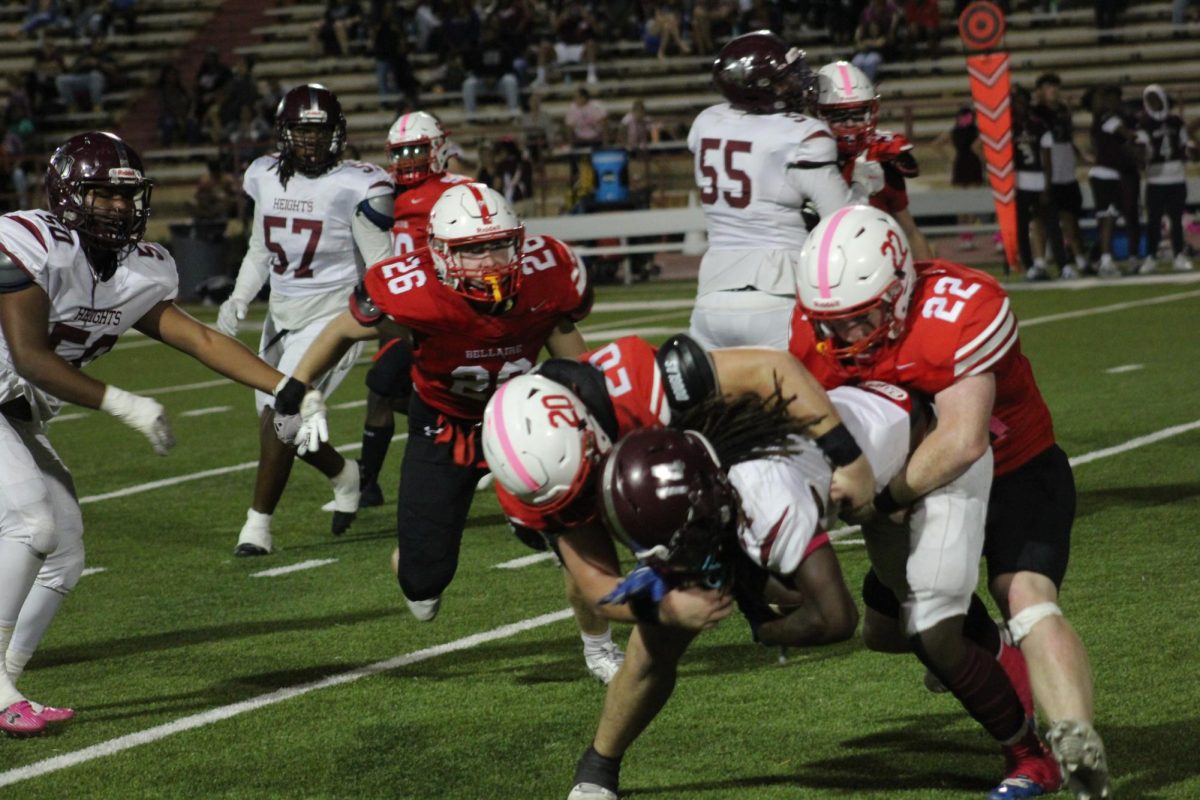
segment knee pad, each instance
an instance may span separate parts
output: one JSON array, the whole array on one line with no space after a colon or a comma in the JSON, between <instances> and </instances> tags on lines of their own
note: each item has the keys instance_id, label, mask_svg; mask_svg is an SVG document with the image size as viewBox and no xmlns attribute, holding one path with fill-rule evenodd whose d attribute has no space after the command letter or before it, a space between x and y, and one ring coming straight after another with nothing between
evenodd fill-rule
<instances>
[{"instance_id":1,"label":"knee pad","mask_svg":"<svg viewBox=\"0 0 1200 800\"><path fill-rule=\"evenodd\" d=\"M1027 636L1034 627L1047 617L1056 616L1062 616L1062 612L1059 606L1053 602L1043 602L1029 606L1008 620L1007 625L1008 630L1015 646L1019 646L1021 640Z\"/></svg>"},{"instance_id":2,"label":"knee pad","mask_svg":"<svg viewBox=\"0 0 1200 800\"><path fill-rule=\"evenodd\" d=\"M899 619L901 614L901 606L894 593L882 583L873 569L869 569L864 576L862 588L862 597L865 605L876 612L893 619Z\"/></svg>"},{"instance_id":3,"label":"knee pad","mask_svg":"<svg viewBox=\"0 0 1200 800\"><path fill-rule=\"evenodd\" d=\"M23 530L17 530L12 538L25 541L32 550L42 556L49 556L58 548L61 540L50 505L45 502L39 502L21 509L20 514Z\"/></svg>"},{"instance_id":4,"label":"knee pad","mask_svg":"<svg viewBox=\"0 0 1200 800\"><path fill-rule=\"evenodd\" d=\"M62 594L67 594L78 584L85 564L85 551L83 543L80 538L74 545L65 547L50 554L39 571L35 582L39 585Z\"/></svg>"}]
</instances>

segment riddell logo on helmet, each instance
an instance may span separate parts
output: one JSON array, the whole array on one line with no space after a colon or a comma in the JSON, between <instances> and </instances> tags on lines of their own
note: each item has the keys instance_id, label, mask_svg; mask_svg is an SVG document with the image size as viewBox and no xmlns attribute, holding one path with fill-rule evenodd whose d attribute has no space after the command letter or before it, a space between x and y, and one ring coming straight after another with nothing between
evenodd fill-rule
<instances>
[{"instance_id":1,"label":"riddell logo on helmet","mask_svg":"<svg viewBox=\"0 0 1200 800\"><path fill-rule=\"evenodd\" d=\"M301 123L325 123L327 120L327 115L324 110L316 109L302 109L299 114L299 119Z\"/></svg>"},{"instance_id":2,"label":"riddell logo on helmet","mask_svg":"<svg viewBox=\"0 0 1200 800\"><path fill-rule=\"evenodd\" d=\"M118 183L127 182L138 182L142 180L142 175L140 171L129 167L109 168L108 174L110 182Z\"/></svg>"},{"instance_id":3,"label":"riddell logo on helmet","mask_svg":"<svg viewBox=\"0 0 1200 800\"><path fill-rule=\"evenodd\" d=\"M837 298L824 298L818 297L812 301L812 306L822 309L833 309L840 308L842 304Z\"/></svg>"}]
</instances>

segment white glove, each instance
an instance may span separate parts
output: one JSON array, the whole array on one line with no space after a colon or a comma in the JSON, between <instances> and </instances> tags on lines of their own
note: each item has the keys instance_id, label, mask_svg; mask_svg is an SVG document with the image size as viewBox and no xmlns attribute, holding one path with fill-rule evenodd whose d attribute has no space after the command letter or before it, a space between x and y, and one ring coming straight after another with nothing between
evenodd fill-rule
<instances>
[{"instance_id":1,"label":"white glove","mask_svg":"<svg viewBox=\"0 0 1200 800\"><path fill-rule=\"evenodd\" d=\"M165 456L174 445L175 440L162 405L154 400L127 392L108 384L101 402L100 409L114 416L126 424L142 433L149 439L156 453Z\"/></svg>"},{"instance_id":2,"label":"white glove","mask_svg":"<svg viewBox=\"0 0 1200 800\"><path fill-rule=\"evenodd\" d=\"M245 319L247 312L248 304L232 296L219 306L216 329L224 334L233 337L237 336L240 321Z\"/></svg>"},{"instance_id":3,"label":"white glove","mask_svg":"<svg viewBox=\"0 0 1200 800\"><path fill-rule=\"evenodd\" d=\"M882 165L876 161L868 160L864 152L855 159L851 182L860 184L866 189L868 196L876 194L884 188L884 175Z\"/></svg>"},{"instance_id":4,"label":"white glove","mask_svg":"<svg viewBox=\"0 0 1200 800\"><path fill-rule=\"evenodd\" d=\"M329 441L329 434L326 413L326 408L322 394L319 390L312 389L305 394L300 407L300 414L301 424L294 437L298 454L302 456L308 453L317 451L322 443Z\"/></svg>"}]
</instances>

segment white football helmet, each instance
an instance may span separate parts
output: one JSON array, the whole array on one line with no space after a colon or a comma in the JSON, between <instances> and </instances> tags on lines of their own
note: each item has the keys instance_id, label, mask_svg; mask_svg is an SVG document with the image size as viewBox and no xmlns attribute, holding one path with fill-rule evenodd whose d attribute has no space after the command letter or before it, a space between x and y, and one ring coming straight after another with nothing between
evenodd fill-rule
<instances>
[{"instance_id":1,"label":"white football helmet","mask_svg":"<svg viewBox=\"0 0 1200 800\"><path fill-rule=\"evenodd\" d=\"M568 388L542 375L525 374L503 383L486 405L483 420L482 445L486 461L497 482L516 498L546 514L557 514L583 496L594 495L596 488L592 475L601 458L613 448L611 440L580 398ZM576 511L586 519L595 514L597 504L584 502Z\"/></svg>"},{"instance_id":2,"label":"white football helmet","mask_svg":"<svg viewBox=\"0 0 1200 800\"><path fill-rule=\"evenodd\" d=\"M449 156L446 139L447 134L436 117L426 112L417 111L401 115L392 125L388 133L387 150L390 170L397 184L404 186L419 184L430 176L444 173Z\"/></svg>"},{"instance_id":3,"label":"white football helmet","mask_svg":"<svg viewBox=\"0 0 1200 800\"><path fill-rule=\"evenodd\" d=\"M839 358L854 358L864 361L871 361L887 339L897 339L903 332L916 278L912 254L904 232L891 215L870 205L846 206L823 219L809 235L800 252L798 274L798 302L807 314L820 341L819 350Z\"/></svg>"},{"instance_id":4,"label":"white football helmet","mask_svg":"<svg viewBox=\"0 0 1200 800\"><path fill-rule=\"evenodd\" d=\"M1143 91L1143 109L1149 117L1156 121L1166 120L1170 112L1170 103L1167 93L1160 84L1150 84Z\"/></svg>"},{"instance_id":5,"label":"white football helmet","mask_svg":"<svg viewBox=\"0 0 1200 800\"><path fill-rule=\"evenodd\" d=\"M818 87L817 116L827 122L835 136L839 151L844 155L856 156L866 148L875 129L879 106L879 98L871 81L861 69L846 61L836 61L822 67L817 73Z\"/></svg>"},{"instance_id":6,"label":"white football helmet","mask_svg":"<svg viewBox=\"0 0 1200 800\"><path fill-rule=\"evenodd\" d=\"M434 205L429 216L429 245L439 279L454 291L475 302L494 305L514 297L520 285L524 230L523 225L504 197L493 189L481 183L464 183L447 188Z\"/></svg>"}]
</instances>

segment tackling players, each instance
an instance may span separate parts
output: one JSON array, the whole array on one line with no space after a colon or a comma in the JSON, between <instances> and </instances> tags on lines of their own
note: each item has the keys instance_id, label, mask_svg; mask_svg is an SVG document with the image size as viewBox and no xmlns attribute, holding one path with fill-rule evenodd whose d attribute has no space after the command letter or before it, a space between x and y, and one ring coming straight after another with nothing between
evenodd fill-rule
<instances>
[{"instance_id":1,"label":"tackling players","mask_svg":"<svg viewBox=\"0 0 1200 800\"><path fill-rule=\"evenodd\" d=\"M174 305L179 283L173 258L161 245L141 242L150 209L151 181L145 177L140 156L121 139L109 133L89 132L69 139L53 154L45 177L50 211L18 211L0 217L0 469L0 729L14 735L32 735L74 716L73 710L30 703L14 686L68 593L75 587L84 567L83 524L73 479L47 438L46 425L65 402L105 411L146 436L157 454L165 455L175 442L161 404L89 377L80 369L109 351L130 327L184 352L215 371L258 390L286 411L297 411L305 388L287 380L238 342L201 324Z\"/></svg>"},{"instance_id":2,"label":"tackling players","mask_svg":"<svg viewBox=\"0 0 1200 800\"><path fill-rule=\"evenodd\" d=\"M390 257L394 186L385 172L372 164L340 159L346 143L346 124L339 101L332 92L318 84L295 87L282 98L275 114L279 152L257 158L244 173L244 189L255 205L251 238L232 295L220 306L217 328L234 337L249 305L269 278L271 291L267 317L261 334L260 355L283 371L290 373L309 344L343 307L364 266ZM290 474L296 451L282 444L273 431L270 395L258 391L254 398L260 413L260 455L253 498L234 553L239 556L267 555L272 551L271 519ZM328 445L300 456L330 478L334 491L333 533L340 534L348 527L358 508L359 478L356 464L345 461ZM326 397L335 390L352 366L362 348L356 346L318 386Z\"/></svg>"}]
</instances>

